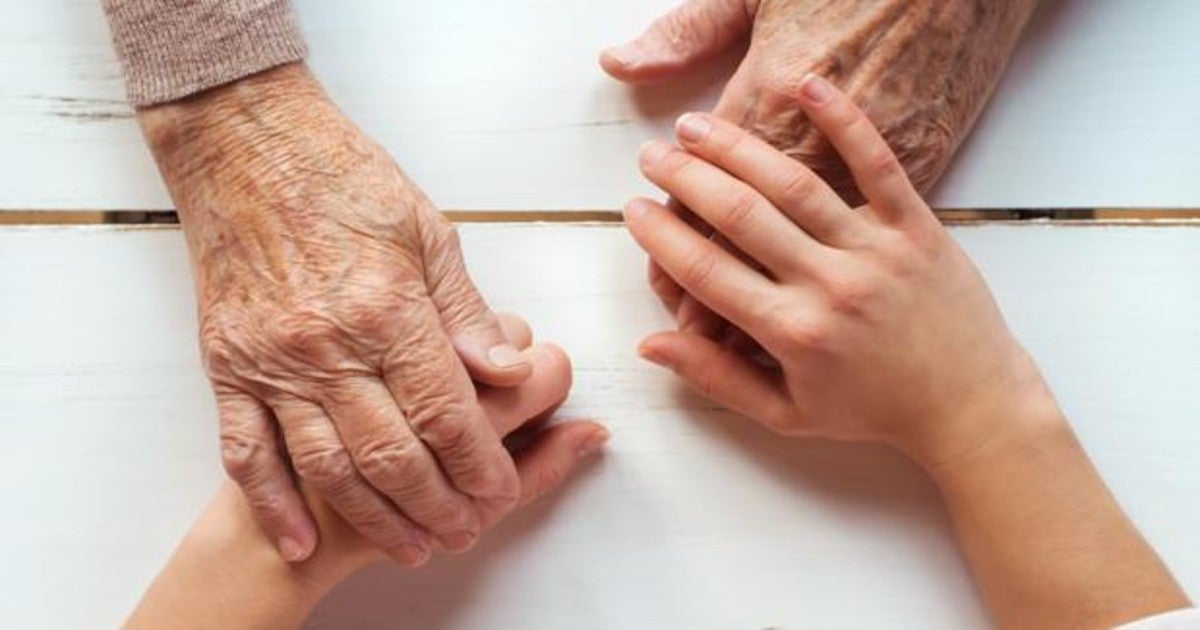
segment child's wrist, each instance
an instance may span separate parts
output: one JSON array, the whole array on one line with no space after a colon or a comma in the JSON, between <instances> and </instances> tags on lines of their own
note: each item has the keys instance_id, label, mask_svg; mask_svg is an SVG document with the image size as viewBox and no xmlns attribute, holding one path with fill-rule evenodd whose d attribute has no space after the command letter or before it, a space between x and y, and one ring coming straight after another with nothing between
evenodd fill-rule
<instances>
[{"instance_id":1,"label":"child's wrist","mask_svg":"<svg viewBox=\"0 0 1200 630\"><path fill-rule=\"evenodd\" d=\"M314 603L352 573L374 562L376 555L364 544L358 544L356 538L349 541L341 528L349 529L336 515L322 504L312 506L320 534L317 548L309 559L300 563L290 563L283 559L276 548L260 529L243 495L232 483L226 483L219 491L210 508L189 534L189 538L195 537L198 543L213 549L237 549L244 560L255 565L254 569L263 575L292 582L293 588L287 589Z\"/></svg>"}]
</instances>

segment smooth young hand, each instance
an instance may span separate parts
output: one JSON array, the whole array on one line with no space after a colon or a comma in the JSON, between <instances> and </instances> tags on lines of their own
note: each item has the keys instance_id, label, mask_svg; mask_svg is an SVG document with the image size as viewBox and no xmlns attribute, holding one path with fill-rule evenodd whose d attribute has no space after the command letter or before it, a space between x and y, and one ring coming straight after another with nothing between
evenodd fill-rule
<instances>
[{"instance_id":1,"label":"smooth young hand","mask_svg":"<svg viewBox=\"0 0 1200 630\"><path fill-rule=\"evenodd\" d=\"M796 102L801 82L810 71L832 78L865 108L921 193L927 192L939 179L1000 80L1021 33L1037 5L1037 0L687 0L658 20L633 41L603 51L600 64L613 77L628 82L674 79L748 38L747 50L712 111L715 116L735 123L813 169L843 197L861 203L849 171ZM682 330L742 341L742 334L689 295L652 261L648 269L651 285ZM677 202L668 205L695 223L693 213Z\"/></svg>"},{"instance_id":2,"label":"smooth young hand","mask_svg":"<svg viewBox=\"0 0 1200 630\"><path fill-rule=\"evenodd\" d=\"M705 336L689 332L663 332L645 339L640 350L647 359L671 368L700 393L781 433L890 443L930 467L961 456L1012 426L995 426L982 420L994 405L1017 398L1031 405L1055 405L1035 365L1010 333L981 276L914 189L898 159L862 111L848 97L820 76L809 75L800 87L800 106L846 163L867 205L852 207L810 169L734 125L709 115L690 114L680 119L677 133L681 148L655 141L643 149L640 168L649 180L696 213L751 260L739 259L683 222L678 215L659 203L637 198L626 207L627 226L640 245L686 292L751 336L781 367L770 368Z\"/></svg>"}]
</instances>

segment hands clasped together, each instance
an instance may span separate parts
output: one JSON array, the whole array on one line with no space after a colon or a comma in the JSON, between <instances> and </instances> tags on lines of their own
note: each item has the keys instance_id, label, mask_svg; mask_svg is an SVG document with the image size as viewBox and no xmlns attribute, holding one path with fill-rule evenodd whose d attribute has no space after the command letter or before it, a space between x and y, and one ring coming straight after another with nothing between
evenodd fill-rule
<instances>
[{"instance_id":1,"label":"hands clasped together","mask_svg":"<svg viewBox=\"0 0 1200 630\"><path fill-rule=\"evenodd\" d=\"M1122 513L1079 446L1035 364L1010 333L980 274L923 201L994 88L1036 0L843 0L690 0L631 43L605 51L600 62L610 74L627 81L670 78L749 36L749 50L713 112L681 116L674 143L650 142L640 153L641 172L670 199L635 199L624 208L627 229L650 257L650 283L679 326L644 339L641 356L674 371L701 394L784 435L889 443L927 470L945 498L969 562L998 620L1020 628L1054 620L1061 627L1097 626L1186 605L1186 597ZM555 345L535 344L523 320L492 313L466 273L454 229L388 155L339 111L304 66L291 63L140 112L138 117L185 225L196 283L204 360L218 399L224 467L243 492L222 489L209 512L237 524L232 535L202 518L134 615L133 627L202 610L251 627L295 624L340 577L383 553L410 567L424 563L436 549L463 551L509 512L554 488L608 439L604 427L585 420L539 425L568 396L570 361ZM271 592L229 587L205 600L192 585L219 582L220 565L234 563ZM503 441L519 429L530 434L519 449Z\"/></svg>"},{"instance_id":2,"label":"hands clasped together","mask_svg":"<svg viewBox=\"0 0 1200 630\"><path fill-rule=\"evenodd\" d=\"M482 531L514 507L523 491L517 463L500 442L504 434L479 400L493 386L506 397L549 391L549 400L525 420L567 397L566 355L548 346L522 351L512 344L466 274L454 229L386 153L339 112L304 67L287 66L221 90L144 112L141 121L185 224L196 279L203 356L218 399L224 467L243 490L260 523L285 557L296 562L312 554L319 535L291 471L374 544L405 565L421 565L437 546L456 551L471 547ZM257 114L268 102L270 115Z\"/></svg>"},{"instance_id":3,"label":"hands clasped together","mask_svg":"<svg viewBox=\"0 0 1200 630\"><path fill-rule=\"evenodd\" d=\"M261 525L286 559L303 561L317 546L318 533L296 483L297 476L373 543L406 565L421 564L436 547L459 551L471 547L484 526L511 510L521 490L514 463L475 397L475 389L521 387L532 374L531 358L505 342L497 321L464 270L455 231L389 156L338 110L304 66L286 65L201 94L139 111L141 124L181 215L194 263L204 361L217 394L225 468L243 490ZM939 175L996 82L1034 2L815 2L808 0L691 0L660 20L634 42L604 52L601 66L621 80L669 79L749 35L749 51L713 112L781 149L770 166L797 157L830 183L810 204L859 199L848 171L798 103L800 80L810 72L833 77L883 125L883 135L899 152L899 163L925 189ZM797 222L804 255L789 271L837 268L828 297L845 309L893 307L879 296L864 294L890 270L883 263L905 257L898 233L932 244L903 265L939 265L962 254L912 219L882 238L873 212L839 212L831 206ZM676 316L682 329L720 342L734 332L759 341L767 337L744 329L749 312L731 317L661 265L674 259L656 250L650 266L652 286ZM708 238L714 230L682 181L664 171L683 154L675 151L645 170L674 197L670 207ZM830 407L793 389L789 395L806 400L808 423L827 422L833 434L862 437L860 408ZM715 352L703 339L660 337L645 347L652 358ZM714 165L682 170L733 168L707 144L688 147ZM828 343L846 343L845 332L813 319L808 335L829 335ZM771 200L771 188L750 175L754 163L732 172ZM713 241L736 253L743 236L719 230ZM739 410L760 412L774 397L755 402L723 400ZM764 289L761 275L738 289L743 297ZM874 259L847 253L864 242L875 244ZM737 378L759 383L763 374L738 371ZM746 251L774 273L773 261Z\"/></svg>"}]
</instances>

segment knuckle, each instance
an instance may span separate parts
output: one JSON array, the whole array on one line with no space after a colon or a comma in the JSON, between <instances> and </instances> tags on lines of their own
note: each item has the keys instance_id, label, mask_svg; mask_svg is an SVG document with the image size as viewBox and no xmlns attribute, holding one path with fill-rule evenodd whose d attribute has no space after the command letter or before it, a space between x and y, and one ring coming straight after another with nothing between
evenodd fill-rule
<instances>
[{"instance_id":1,"label":"knuckle","mask_svg":"<svg viewBox=\"0 0 1200 630\"><path fill-rule=\"evenodd\" d=\"M449 251L458 252L461 248L461 237L459 232L455 225L447 218L439 213L432 217L431 230L434 238L434 242L439 248Z\"/></svg>"},{"instance_id":2,"label":"knuckle","mask_svg":"<svg viewBox=\"0 0 1200 630\"><path fill-rule=\"evenodd\" d=\"M658 161L655 167L664 177L672 179L676 178L687 168L692 164L692 158L687 154L678 150L672 149L667 151Z\"/></svg>"},{"instance_id":3,"label":"knuckle","mask_svg":"<svg viewBox=\"0 0 1200 630\"><path fill-rule=\"evenodd\" d=\"M448 534L464 531L479 532L479 520L472 506L457 499L457 495L448 493L430 493L419 501L413 513L420 514L419 518L425 527L435 532Z\"/></svg>"},{"instance_id":4,"label":"knuckle","mask_svg":"<svg viewBox=\"0 0 1200 630\"><path fill-rule=\"evenodd\" d=\"M322 352L329 344L334 343L340 338L338 329L329 318L311 312L286 315L276 321L272 334L275 343L286 352L301 355L314 355Z\"/></svg>"},{"instance_id":5,"label":"knuckle","mask_svg":"<svg viewBox=\"0 0 1200 630\"><path fill-rule=\"evenodd\" d=\"M242 485L248 484L258 475L263 468L263 459L268 455L267 446L261 440L237 431L225 431L220 435L221 451L221 459L224 469L230 477Z\"/></svg>"},{"instance_id":6,"label":"knuckle","mask_svg":"<svg viewBox=\"0 0 1200 630\"><path fill-rule=\"evenodd\" d=\"M684 49L693 39L691 26L692 21L685 10L676 10L666 14L658 21L657 26L658 33L668 46L675 50Z\"/></svg>"},{"instance_id":7,"label":"knuckle","mask_svg":"<svg viewBox=\"0 0 1200 630\"><path fill-rule=\"evenodd\" d=\"M771 328L775 331L776 342L782 349L785 354L805 354L827 349L830 343L832 335L832 327L816 318L800 318L784 309L780 309L771 316L774 322Z\"/></svg>"},{"instance_id":8,"label":"knuckle","mask_svg":"<svg viewBox=\"0 0 1200 630\"><path fill-rule=\"evenodd\" d=\"M746 141L749 136L748 132L738 129L733 129L725 132L710 134L709 138L713 149L718 155L734 155L742 150Z\"/></svg>"},{"instance_id":9,"label":"knuckle","mask_svg":"<svg viewBox=\"0 0 1200 630\"><path fill-rule=\"evenodd\" d=\"M452 269L461 266L461 239L459 231L449 219L439 213L429 219L428 228L424 230L424 241L427 250L431 255L426 264L432 263L434 275L443 275Z\"/></svg>"},{"instance_id":10,"label":"knuckle","mask_svg":"<svg viewBox=\"0 0 1200 630\"><path fill-rule=\"evenodd\" d=\"M853 277L839 277L829 281L826 288L828 301L833 312L844 315L861 315L874 292L874 288L869 282Z\"/></svg>"},{"instance_id":11,"label":"knuckle","mask_svg":"<svg viewBox=\"0 0 1200 630\"><path fill-rule=\"evenodd\" d=\"M412 440L406 440L401 437L389 437L388 439L377 441L364 447L354 458L363 476L379 485L395 487L422 477L423 458L418 445Z\"/></svg>"},{"instance_id":12,"label":"knuckle","mask_svg":"<svg viewBox=\"0 0 1200 630\"><path fill-rule=\"evenodd\" d=\"M225 335L212 330L202 330L201 335L200 348L202 361L208 372L213 375L227 374L232 371L232 367L236 359L235 347Z\"/></svg>"},{"instance_id":13,"label":"knuckle","mask_svg":"<svg viewBox=\"0 0 1200 630\"><path fill-rule=\"evenodd\" d=\"M865 160L866 167L871 177L883 179L906 176L904 169L896 155L884 142L880 141L878 146Z\"/></svg>"},{"instance_id":14,"label":"knuckle","mask_svg":"<svg viewBox=\"0 0 1200 630\"><path fill-rule=\"evenodd\" d=\"M741 191L731 194L729 198L723 205L725 211L718 217L716 228L728 236L735 237L748 233L752 228L755 218L758 201L755 195L747 191Z\"/></svg>"},{"instance_id":15,"label":"knuckle","mask_svg":"<svg viewBox=\"0 0 1200 630\"><path fill-rule=\"evenodd\" d=\"M233 366L237 359L237 350L232 335L234 324L228 316L218 312L211 312L204 315L200 325L199 334L200 353L204 365L210 374L227 374L231 372Z\"/></svg>"},{"instance_id":16,"label":"knuckle","mask_svg":"<svg viewBox=\"0 0 1200 630\"><path fill-rule=\"evenodd\" d=\"M681 284L693 288L705 287L711 281L716 269L717 260L716 255L710 246L697 247L695 251L685 256L680 278Z\"/></svg>"},{"instance_id":17,"label":"knuckle","mask_svg":"<svg viewBox=\"0 0 1200 630\"><path fill-rule=\"evenodd\" d=\"M337 501L334 509L362 535L374 545L381 548L388 548L414 540L416 536L416 530L393 509L381 509L370 501L359 499Z\"/></svg>"},{"instance_id":18,"label":"knuckle","mask_svg":"<svg viewBox=\"0 0 1200 630\"><path fill-rule=\"evenodd\" d=\"M447 455L451 455L469 452L475 445L475 436L471 430L465 405L448 399L444 399L439 403L425 406L429 411L415 413L410 420L411 426L421 440L436 452Z\"/></svg>"},{"instance_id":19,"label":"knuckle","mask_svg":"<svg viewBox=\"0 0 1200 630\"><path fill-rule=\"evenodd\" d=\"M782 175L778 186L781 204L791 208L803 207L813 198L818 189L818 182L816 176L811 172L804 169L795 168L789 170Z\"/></svg>"},{"instance_id":20,"label":"knuckle","mask_svg":"<svg viewBox=\"0 0 1200 630\"><path fill-rule=\"evenodd\" d=\"M471 489L473 495L487 500L490 507L499 512L506 512L515 506L519 501L521 490L521 481L514 467L506 461L505 465L493 465L484 467L475 487Z\"/></svg>"},{"instance_id":21,"label":"knuckle","mask_svg":"<svg viewBox=\"0 0 1200 630\"><path fill-rule=\"evenodd\" d=\"M251 492L244 495L253 512L261 517L272 519L282 517L288 508L287 502L282 493Z\"/></svg>"},{"instance_id":22,"label":"knuckle","mask_svg":"<svg viewBox=\"0 0 1200 630\"><path fill-rule=\"evenodd\" d=\"M366 303L357 303L347 307L341 319L347 328L359 336L373 339L386 337L395 330L397 309L390 309L380 304Z\"/></svg>"},{"instance_id":23,"label":"knuckle","mask_svg":"<svg viewBox=\"0 0 1200 630\"><path fill-rule=\"evenodd\" d=\"M343 447L337 446L323 446L299 451L292 457L295 468L300 477L323 491L336 493L352 485L357 477L353 461Z\"/></svg>"},{"instance_id":24,"label":"knuckle","mask_svg":"<svg viewBox=\"0 0 1200 630\"><path fill-rule=\"evenodd\" d=\"M789 69L773 68L767 68L763 74L760 91L763 99L767 100L768 104L773 105L772 110L781 109L789 103L793 109L799 96L799 82L795 72Z\"/></svg>"},{"instance_id":25,"label":"knuckle","mask_svg":"<svg viewBox=\"0 0 1200 630\"><path fill-rule=\"evenodd\" d=\"M832 127L837 130L843 133L852 133L858 126L870 123L862 111L847 100L837 99L831 103L832 107L830 114Z\"/></svg>"}]
</instances>

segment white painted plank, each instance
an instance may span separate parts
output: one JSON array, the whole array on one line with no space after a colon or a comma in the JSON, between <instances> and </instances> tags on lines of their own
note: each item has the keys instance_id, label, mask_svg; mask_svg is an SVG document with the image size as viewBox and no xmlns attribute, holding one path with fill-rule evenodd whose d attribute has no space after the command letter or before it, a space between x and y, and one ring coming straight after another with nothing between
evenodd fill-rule
<instances>
[{"instance_id":1,"label":"white painted plank","mask_svg":"<svg viewBox=\"0 0 1200 630\"><path fill-rule=\"evenodd\" d=\"M610 452L559 498L504 526L471 555L443 560L413 574L384 567L357 575L324 604L310 624L313 628L394 627L398 618L413 628L965 628L982 626L983 617L931 486L904 460L880 449L780 440L680 392L672 379L636 360L633 349L638 337L667 323L643 281L642 257L619 227L468 225L462 229L469 266L495 306L525 313L543 337L561 342L575 358L577 385L565 413L604 419L615 431ZM19 627L113 627L135 600L219 479L214 410L193 346L193 308L182 240L175 229L1 229L0 234L0 438L6 446L0 465L5 490L0 530L0 579L5 625ZM1194 397L1200 342L1200 228L1074 228L993 226L956 228L953 233L979 262L1017 332L1039 359L1100 469L1128 510L1194 595L1200 592L1200 503L1200 424Z\"/></svg>"},{"instance_id":2,"label":"white painted plank","mask_svg":"<svg viewBox=\"0 0 1200 630\"><path fill-rule=\"evenodd\" d=\"M682 87L652 89L638 98L600 72L594 58L601 47L637 32L673 0L529 0L501 3L460 0L425 2L296 0L313 49L313 65L342 105L392 151L441 206L453 209L611 209L649 188L636 177L632 157L643 140L665 133L670 120L682 110L711 104L723 79L720 67ZM1192 30L1200 20L1200 3L1189 0L1043 0L1045 6L985 117L934 201L944 207L1200 206L1200 108L1200 44ZM98 0L45 0L12 4L0 26L0 143L6 148L0 166L7 176L0 190L0 209L165 209L170 205L126 108Z\"/></svg>"}]
</instances>

